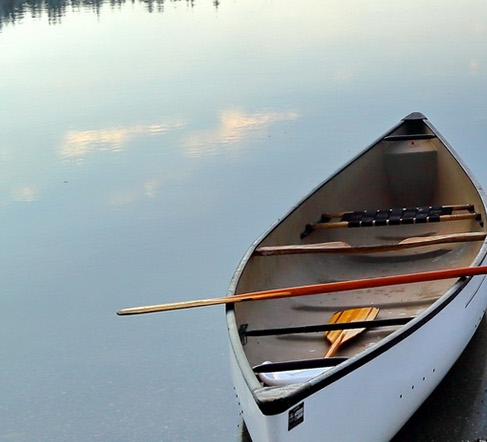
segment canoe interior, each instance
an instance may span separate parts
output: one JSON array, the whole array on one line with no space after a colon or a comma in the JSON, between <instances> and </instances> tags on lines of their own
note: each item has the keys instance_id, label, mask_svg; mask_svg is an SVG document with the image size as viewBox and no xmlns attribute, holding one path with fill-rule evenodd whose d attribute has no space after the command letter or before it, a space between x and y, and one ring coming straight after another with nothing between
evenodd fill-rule
<instances>
[{"instance_id":1,"label":"canoe interior","mask_svg":"<svg viewBox=\"0 0 487 442\"><path fill-rule=\"evenodd\" d=\"M445 142L433 132L432 126L422 119L406 120L318 188L265 236L255 247L324 243L338 241L354 246L386 244L395 244L410 237L428 237L446 234L485 231L485 210L481 195L465 169ZM235 294L283 287L376 277L468 266L474 264L484 241L473 241L433 245L375 253L323 253L262 256L250 255L242 269L235 287ZM380 311L377 319L417 316L445 293L455 281L444 280L415 284L283 299L235 304L234 308L237 327L247 323L249 329L258 329L326 324L337 310L359 307L378 307ZM302 239L301 235L307 224L317 222L324 212L333 213L358 210L375 211L379 209L428 206L458 205L471 203L480 219L351 228L331 228L315 230ZM266 361L274 362L323 357L330 345L321 332L247 338L243 349L251 366ZM336 355L349 357L369 347L395 330L397 326L368 330L341 347ZM469 214L469 210L459 210L457 214Z\"/></svg>"}]
</instances>

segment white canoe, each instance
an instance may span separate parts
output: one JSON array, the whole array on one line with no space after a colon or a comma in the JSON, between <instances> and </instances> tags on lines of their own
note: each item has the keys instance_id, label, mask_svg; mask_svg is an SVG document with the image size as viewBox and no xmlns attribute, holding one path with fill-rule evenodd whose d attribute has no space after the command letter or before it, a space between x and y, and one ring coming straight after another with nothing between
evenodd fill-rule
<instances>
[{"instance_id":1,"label":"white canoe","mask_svg":"<svg viewBox=\"0 0 487 442\"><path fill-rule=\"evenodd\" d=\"M487 307L483 275L312 295L227 304L226 311L231 347L232 376L243 418L254 442L339 441L381 442L391 439L440 382L465 348L478 326ZM481 188L446 141L422 114L413 112L310 194L251 246L239 265L230 285L228 296L265 290L451 269L482 266L487 250L485 236L486 200ZM339 346L335 356L323 357L331 347L323 332L334 326L332 316L338 312L372 307L378 309L378 317L368 319L361 333Z\"/></svg>"}]
</instances>

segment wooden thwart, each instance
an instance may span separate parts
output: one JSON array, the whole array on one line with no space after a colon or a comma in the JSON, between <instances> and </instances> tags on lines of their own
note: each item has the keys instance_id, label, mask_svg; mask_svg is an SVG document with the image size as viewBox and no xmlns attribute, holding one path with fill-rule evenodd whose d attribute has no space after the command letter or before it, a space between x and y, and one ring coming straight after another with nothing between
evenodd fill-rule
<instances>
[{"instance_id":1,"label":"wooden thwart","mask_svg":"<svg viewBox=\"0 0 487 442\"><path fill-rule=\"evenodd\" d=\"M379 308L369 307L363 308L349 309L337 312L330 319L329 323L334 324L343 323L343 327L347 327L347 323L367 321L373 321L379 312ZM332 344L324 356L325 358L334 356L342 344L353 338L365 330L367 328L355 328L351 329L347 329L330 331L325 332L325 337Z\"/></svg>"},{"instance_id":2,"label":"wooden thwart","mask_svg":"<svg viewBox=\"0 0 487 442\"><path fill-rule=\"evenodd\" d=\"M467 232L461 233L439 235L424 237L414 237L408 238L396 244L384 244L372 245L352 246L342 241L312 244L275 246L266 246L260 247L255 250L254 255L262 256L292 254L321 253L332 253L349 254L372 253L394 251L404 249L441 244L461 242L481 241L486 238L486 232Z\"/></svg>"}]
</instances>

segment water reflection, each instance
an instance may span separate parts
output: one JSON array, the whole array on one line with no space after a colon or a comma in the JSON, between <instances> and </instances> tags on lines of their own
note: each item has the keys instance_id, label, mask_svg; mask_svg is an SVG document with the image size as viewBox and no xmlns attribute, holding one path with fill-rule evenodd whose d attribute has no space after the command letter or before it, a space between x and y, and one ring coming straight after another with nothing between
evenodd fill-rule
<instances>
[{"instance_id":1,"label":"water reflection","mask_svg":"<svg viewBox=\"0 0 487 442\"><path fill-rule=\"evenodd\" d=\"M19 22L27 15L34 17L40 17L46 13L50 24L56 24L60 23L63 16L70 10L76 11L85 10L90 10L99 15L103 6L107 5L113 8L120 7L126 3L131 3L126 0L0 0L0 31L3 24L11 24ZM193 7L195 0L138 0L141 4L145 5L148 12L163 12L164 8L167 3L180 3L185 2L188 6ZM220 4L219 0L213 0L213 5L217 8Z\"/></svg>"},{"instance_id":2,"label":"water reflection","mask_svg":"<svg viewBox=\"0 0 487 442\"><path fill-rule=\"evenodd\" d=\"M138 136L151 135L161 135L173 129L177 129L182 127L186 124L181 120L177 120L173 122L159 123L144 125L142 124L129 127L113 127L94 130L72 130L67 132L64 139L59 152L63 159L79 161L91 153L103 151L118 151L122 150L123 146L133 139Z\"/></svg>"},{"instance_id":3,"label":"water reflection","mask_svg":"<svg viewBox=\"0 0 487 442\"><path fill-rule=\"evenodd\" d=\"M254 137L264 136L268 127L273 123L279 122L296 120L300 115L296 112L284 112L266 111L255 113L248 113L240 109L225 109L220 112L219 121L215 128L202 130L191 134L181 143L183 148L191 157L196 157L206 154L221 152L222 145L231 146L235 145L240 141Z\"/></svg>"},{"instance_id":4,"label":"water reflection","mask_svg":"<svg viewBox=\"0 0 487 442\"><path fill-rule=\"evenodd\" d=\"M241 109L228 108L221 111L214 127L191 131L188 122L183 119L176 119L171 122L165 122L150 124L142 124L125 127L112 127L89 130L69 130L65 135L60 148L59 153L64 160L78 162L84 161L85 157L96 152L115 152L120 151L131 141L137 137L162 135L170 131L179 129L186 128L185 134L179 144L183 152L189 157L195 158L205 155L225 152L236 147L239 142L253 138L264 137L272 124L297 120L300 116L298 112L292 111L273 111L269 110L251 113Z\"/></svg>"},{"instance_id":5,"label":"water reflection","mask_svg":"<svg viewBox=\"0 0 487 442\"><path fill-rule=\"evenodd\" d=\"M38 186L25 186L14 188L12 198L14 201L25 202L32 202L38 200L39 196L39 190Z\"/></svg>"}]
</instances>

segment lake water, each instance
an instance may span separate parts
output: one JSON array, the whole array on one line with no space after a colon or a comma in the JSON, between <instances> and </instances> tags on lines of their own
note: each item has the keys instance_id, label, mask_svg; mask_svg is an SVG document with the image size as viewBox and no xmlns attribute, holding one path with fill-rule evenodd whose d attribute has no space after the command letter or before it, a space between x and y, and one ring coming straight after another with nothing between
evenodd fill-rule
<instances>
[{"instance_id":1,"label":"lake water","mask_svg":"<svg viewBox=\"0 0 487 442\"><path fill-rule=\"evenodd\" d=\"M224 296L234 268L250 243L294 203L345 162L413 110L425 113L456 149L482 183L487 187L487 4L484 0L444 1L228 0L203 1L0 0L0 268L1 354L0 441L127 441L247 441L237 409L231 382L223 306L133 317L116 317L117 309L139 305ZM485 346L486 322L450 375L396 440L445 441L473 440L487 435Z\"/></svg>"}]
</instances>

